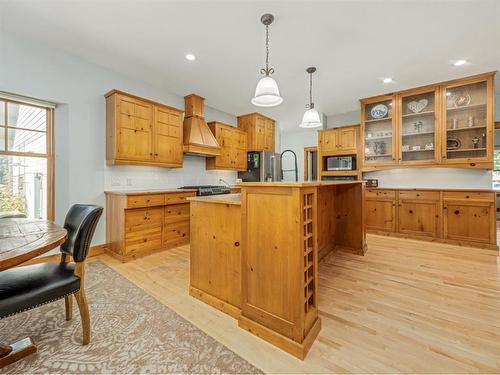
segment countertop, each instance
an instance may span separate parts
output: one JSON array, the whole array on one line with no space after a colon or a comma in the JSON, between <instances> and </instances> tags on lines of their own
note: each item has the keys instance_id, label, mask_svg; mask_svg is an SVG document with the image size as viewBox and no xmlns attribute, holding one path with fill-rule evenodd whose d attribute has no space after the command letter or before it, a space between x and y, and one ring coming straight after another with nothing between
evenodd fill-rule
<instances>
[{"instance_id":1,"label":"countertop","mask_svg":"<svg viewBox=\"0 0 500 375\"><path fill-rule=\"evenodd\" d=\"M179 193L186 192L195 192L198 190L194 189L150 189L148 190L127 190L109 191L105 191L105 194L124 195L138 195L159 194Z\"/></svg>"},{"instance_id":2,"label":"countertop","mask_svg":"<svg viewBox=\"0 0 500 375\"><path fill-rule=\"evenodd\" d=\"M492 189L482 188L416 188L394 187L387 187L366 187L367 190L397 190L402 191L400 190L409 191L450 191L463 192L470 191L477 192L496 193L500 193L500 189L496 189L490 188Z\"/></svg>"},{"instance_id":3,"label":"countertop","mask_svg":"<svg viewBox=\"0 0 500 375\"><path fill-rule=\"evenodd\" d=\"M358 180L349 180L347 181L310 181L288 182L284 181L278 182L243 182L238 184L238 186L243 187L309 187L328 186L343 185L362 184L366 181Z\"/></svg>"},{"instance_id":4,"label":"countertop","mask_svg":"<svg viewBox=\"0 0 500 375\"><path fill-rule=\"evenodd\" d=\"M220 194L218 195L190 197L186 200L198 202L213 203L226 204L237 205L241 205L241 194Z\"/></svg>"}]
</instances>

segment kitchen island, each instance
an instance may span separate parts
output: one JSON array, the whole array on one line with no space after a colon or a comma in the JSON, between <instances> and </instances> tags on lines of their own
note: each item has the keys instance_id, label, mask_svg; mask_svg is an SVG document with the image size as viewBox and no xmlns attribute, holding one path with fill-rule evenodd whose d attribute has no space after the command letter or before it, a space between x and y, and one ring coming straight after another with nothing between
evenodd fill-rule
<instances>
[{"instance_id":1,"label":"kitchen island","mask_svg":"<svg viewBox=\"0 0 500 375\"><path fill-rule=\"evenodd\" d=\"M317 305L318 265L319 258L325 256L332 250L348 251L363 255L366 251L364 224L364 184L360 181L334 181L330 182L299 182L241 183L241 195L235 194L212 197L189 197L191 208L191 259L190 294L238 319L239 326L301 359L305 357L321 328Z\"/></svg>"}]
</instances>

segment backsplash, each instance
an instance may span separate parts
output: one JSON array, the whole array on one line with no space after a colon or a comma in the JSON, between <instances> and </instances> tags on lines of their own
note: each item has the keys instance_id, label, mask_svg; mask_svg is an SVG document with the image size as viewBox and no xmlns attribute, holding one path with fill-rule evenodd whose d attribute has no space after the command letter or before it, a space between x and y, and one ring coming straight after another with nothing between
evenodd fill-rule
<instances>
[{"instance_id":1,"label":"backsplash","mask_svg":"<svg viewBox=\"0 0 500 375\"><path fill-rule=\"evenodd\" d=\"M205 158L193 156L184 156L184 164L183 168L167 168L136 166L105 166L104 181L106 191L119 190L151 189L174 188L187 185L219 185L224 184L218 181L221 178L231 185L235 183L237 176L237 172L229 171L214 171L205 169Z\"/></svg>"}]
</instances>

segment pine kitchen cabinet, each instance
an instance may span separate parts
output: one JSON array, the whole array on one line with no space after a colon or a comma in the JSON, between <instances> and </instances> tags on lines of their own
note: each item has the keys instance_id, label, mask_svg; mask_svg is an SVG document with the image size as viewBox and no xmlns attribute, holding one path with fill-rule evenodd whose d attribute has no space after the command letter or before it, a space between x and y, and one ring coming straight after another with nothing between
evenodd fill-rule
<instances>
[{"instance_id":1,"label":"pine kitchen cabinet","mask_svg":"<svg viewBox=\"0 0 500 375\"><path fill-rule=\"evenodd\" d=\"M448 243L490 249L498 250L496 227L496 192L489 190L431 189L389 189L378 188L374 189L367 189L365 197L365 219L367 232Z\"/></svg>"},{"instance_id":2,"label":"pine kitchen cabinet","mask_svg":"<svg viewBox=\"0 0 500 375\"><path fill-rule=\"evenodd\" d=\"M342 155L357 154L358 150L359 125L354 125L352 126L344 126L342 127L318 131L318 142L320 155Z\"/></svg>"},{"instance_id":3,"label":"pine kitchen cabinet","mask_svg":"<svg viewBox=\"0 0 500 375\"><path fill-rule=\"evenodd\" d=\"M363 204L364 186L361 181L295 183L277 182L240 183L241 194L189 198L191 205L191 244L190 295L236 318L240 327L303 360L321 329L321 320L318 314L318 267L320 243L325 257L331 250L348 251L362 256L366 251Z\"/></svg>"},{"instance_id":4,"label":"pine kitchen cabinet","mask_svg":"<svg viewBox=\"0 0 500 375\"><path fill-rule=\"evenodd\" d=\"M485 169L493 169L494 97L494 84L495 72L473 76L360 100L361 110L362 171L367 171L390 168L435 166Z\"/></svg>"},{"instance_id":5,"label":"pine kitchen cabinet","mask_svg":"<svg viewBox=\"0 0 500 375\"><path fill-rule=\"evenodd\" d=\"M247 133L230 125L216 121L214 122L209 122L208 125L221 147L221 156L211 157L206 159L206 169L245 171L247 168Z\"/></svg>"},{"instance_id":6,"label":"pine kitchen cabinet","mask_svg":"<svg viewBox=\"0 0 500 375\"><path fill-rule=\"evenodd\" d=\"M248 151L275 151L275 121L272 119L258 113L252 113L246 115L238 116L238 128L239 128L247 133L247 145Z\"/></svg>"},{"instance_id":7,"label":"pine kitchen cabinet","mask_svg":"<svg viewBox=\"0 0 500 375\"><path fill-rule=\"evenodd\" d=\"M106 159L108 164L147 165L165 167L182 167L183 162L182 127L182 119L183 111L133 95L116 90L112 90L105 95L106 101Z\"/></svg>"},{"instance_id":8,"label":"pine kitchen cabinet","mask_svg":"<svg viewBox=\"0 0 500 375\"><path fill-rule=\"evenodd\" d=\"M109 254L124 262L150 253L175 247L189 243L189 231L190 213L187 198L197 195L195 190L176 190L171 190L147 192L106 192L106 241Z\"/></svg>"}]
</instances>

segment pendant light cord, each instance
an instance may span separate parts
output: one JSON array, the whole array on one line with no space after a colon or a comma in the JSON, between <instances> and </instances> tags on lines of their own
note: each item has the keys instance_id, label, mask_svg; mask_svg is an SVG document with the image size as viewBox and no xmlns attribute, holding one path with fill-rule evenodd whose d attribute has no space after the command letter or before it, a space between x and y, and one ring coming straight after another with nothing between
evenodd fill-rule
<instances>
[{"instance_id":1,"label":"pendant light cord","mask_svg":"<svg viewBox=\"0 0 500 375\"><path fill-rule=\"evenodd\" d=\"M314 107L312 96L312 73L310 73L310 83L309 88L310 90L309 94L310 92L310 98L309 109L315 108Z\"/></svg>"},{"instance_id":2,"label":"pendant light cord","mask_svg":"<svg viewBox=\"0 0 500 375\"><path fill-rule=\"evenodd\" d=\"M266 25L266 56L265 69L261 69L261 74L263 74L267 76L274 73L274 69L273 68L269 68L269 25Z\"/></svg>"}]
</instances>

